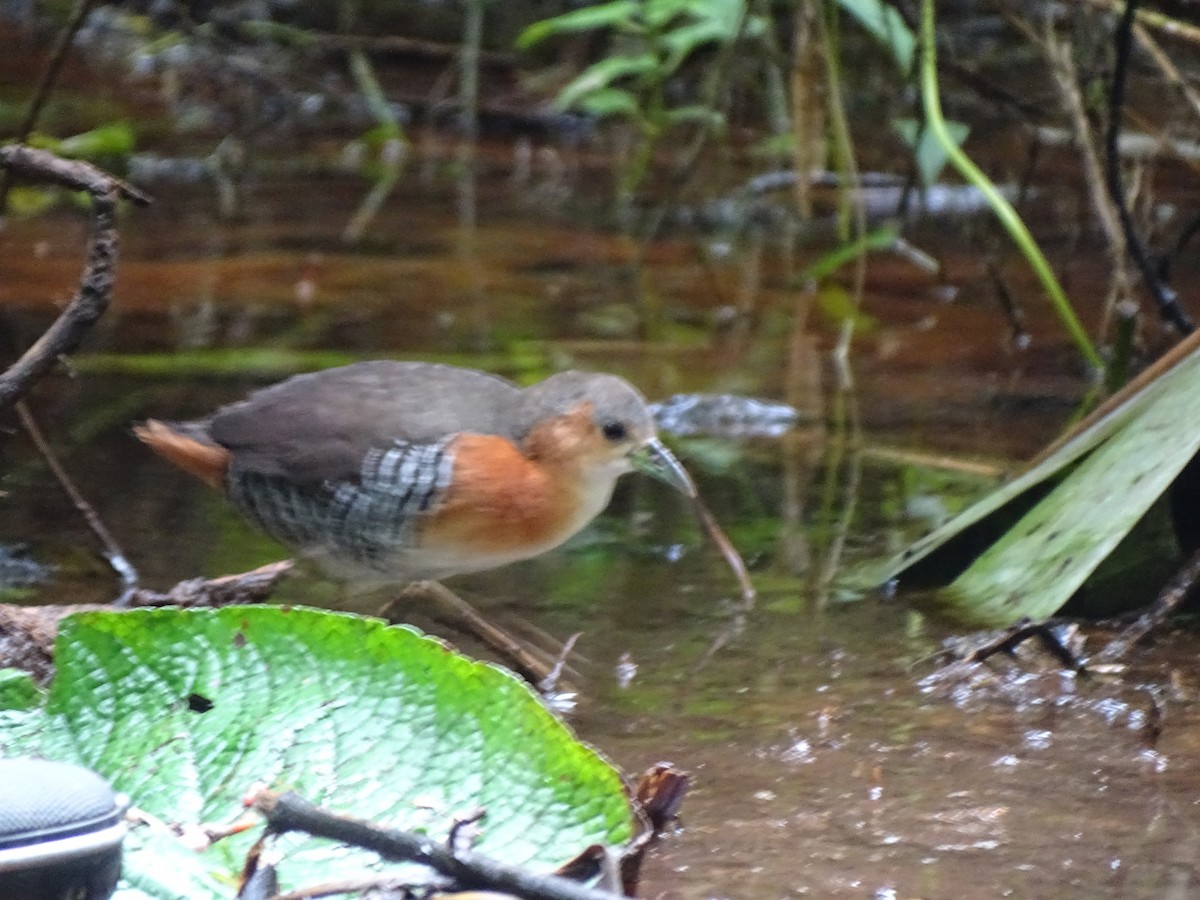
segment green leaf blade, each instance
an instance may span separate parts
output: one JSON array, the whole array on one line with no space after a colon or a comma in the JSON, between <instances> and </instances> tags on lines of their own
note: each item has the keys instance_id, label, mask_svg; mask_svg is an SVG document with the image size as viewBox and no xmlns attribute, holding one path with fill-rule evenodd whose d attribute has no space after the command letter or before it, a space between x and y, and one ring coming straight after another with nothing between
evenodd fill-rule
<instances>
[{"instance_id":1,"label":"green leaf blade","mask_svg":"<svg viewBox=\"0 0 1200 900\"><path fill-rule=\"evenodd\" d=\"M988 496L893 560L876 580L931 583L928 574L952 573L939 582L949 586L934 594L933 605L963 622L988 627L1009 625L1023 617L1040 620L1060 610L1130 538L1162 529L1141 528L1182 470L1200 451L1200 431L1194 427L1195 398L1200 389L1200 352L1193 352L1121 405L1019 477ZM954 569L961 549L980 545L979 535L990 531L1003 524L1000 535L984 539L985 548L970 563ZM1134 604L1151 600L1151 596L1131 598Z\"/></svg>"},{"instance_id":2,"label":"green leaf blade","mask_svg":"<svg viewBox=\"0 0 1200 900\"><path fill-rule=\"evenodd\" d=\"M586 7L534 23L528 27L518 36L516 44L519 49L528 49L552 36L556 35L616 26L633 19L638 12L639 4L633 0L616 0L616 2L605 3Z\"/></svg>"}]
</instances>

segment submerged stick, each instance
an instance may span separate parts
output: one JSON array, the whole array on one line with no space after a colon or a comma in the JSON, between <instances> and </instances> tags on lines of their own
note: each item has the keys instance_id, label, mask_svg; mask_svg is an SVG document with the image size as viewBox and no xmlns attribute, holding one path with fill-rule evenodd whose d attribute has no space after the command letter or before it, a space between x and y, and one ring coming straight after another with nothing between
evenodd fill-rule
<instances>
[{"instance_id":1,"label":"submerged stick","mask_svg":"<svg viewBox=\"0 0 1200 900\"><path fill-rule=\"evenodd\" d=\"M722 555L732 571L740 587L743 601L748 607L753 604L756 598L756 591L751 582L748 571L743 559L718 524L699 496L697 493L691 497L693 507L706 532Z\"/></svg>"},{"instance_id":2,"label":"submerged stick","mask_svg":"<svg viewBox=\"0 0 1200 900\"><path fill-rule=\"evenodd\" d=\"M54 452L25 401L19 399L14 406L24 429L46 464L101 545L103 554L110 566L121 580L123 589L117 605L126 604L139 581L138 573L96 510L81 493Z\"/></svg>"},{"instance_id":3,"label":"submerged stick","mask_svg":"<svg viewBox=\"0 0 1200 900\"><path fill-rule=\"evenodd\" d=\"M743 600L748 604L752 604L756 595L744 562L702 501L695 483L688 472L666 446L656 438L647 442L640 452L630 457L634 468L669 485L687 497L706 532L731 568L741 588Z\"/></svg>"}]
</instances>

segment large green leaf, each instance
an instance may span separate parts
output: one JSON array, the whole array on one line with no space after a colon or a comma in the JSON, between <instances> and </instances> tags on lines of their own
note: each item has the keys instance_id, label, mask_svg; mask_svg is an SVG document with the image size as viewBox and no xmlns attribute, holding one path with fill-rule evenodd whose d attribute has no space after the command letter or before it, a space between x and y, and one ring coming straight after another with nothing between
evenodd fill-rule
<instances>
[{"instance_id":1,"label":"large green leaf","mask_svg":"<svg viewBox=\"0 0 1200 900\"><path fill-rule=\"evenodd\" d=\"M294 791L336 810L443 839L455 820L481 807L488 811L478 851L539 870L550 870L592 843L618 845L631 837L631 814L619 775L591 749L579 743L522 682L497 667L471 661L412 630L346 614L265 606L214 611L151 610L73 615L62 623L55 652L58 669L44 709L0 712L0 750L6 755L33 753L82 764L103 774L137 806L168 822L232 821L241 811L240 797L256 782ZM184 849L170 835L138 828L128 840L121 898L227 898L252 834L222 841L201 856ZM289 887L347 875L380 866L371 855L291 835L280 873Z\"/></svg>"},{"instance_id":2,"label":"large green leaf","mask_svg":"<svg viewBox=\"0 0 1200 900\"><path fill-rule=\"evenodd\" d=\"M1200 393L1200 352L1192 352L1155 380L1053 452L1030 470L984 499L892 560L876 579L926 586L950 583L933 597L960 619L988 626L1007 625L1023 617L1038 619L1054 614L1081 588L1131 534L1162 533L1158 527L1134 528L1148 521L1168 488L1200 449L1200 430L1195 423L1196 398Z\"/></svg>"}]
</instances>

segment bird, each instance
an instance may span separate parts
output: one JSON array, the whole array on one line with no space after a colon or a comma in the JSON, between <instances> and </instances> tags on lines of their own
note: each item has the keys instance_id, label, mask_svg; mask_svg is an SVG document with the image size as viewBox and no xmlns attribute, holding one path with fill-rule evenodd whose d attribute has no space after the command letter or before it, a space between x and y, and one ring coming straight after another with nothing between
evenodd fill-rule
<instances>
[{"instance_id":1,"label":"bird","mask_svg":"<svg viewBox=\"0 0 1200 900\"><path fill-rule=\"evenodd\" d=\"M435 580L499 567L548 552L579 532L607 506L619 476L639 469L694 499L697 490L685 469L657 437L654 420L644 397L626 381L611 374L563 371L525 388L491 373L435 363L375 360L290 377L194 421L172 422L150 419L134 427L134 434L159 456L225 494L237 510L257 526L334 578L357 586Z\"/></svg>"}]
</instances>

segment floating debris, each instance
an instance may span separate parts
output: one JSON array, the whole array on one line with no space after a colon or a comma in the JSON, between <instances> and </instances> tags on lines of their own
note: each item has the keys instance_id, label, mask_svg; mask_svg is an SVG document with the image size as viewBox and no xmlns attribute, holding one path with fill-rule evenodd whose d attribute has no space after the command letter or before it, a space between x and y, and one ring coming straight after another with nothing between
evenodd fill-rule
<instances>
[{"instance_id":1,"label":"floating debris","mask_svg":"<svg viewBox=\"0 0 1200 900\"><path fill-rule=\"evenodd\" d=\"M800 411L787 404L728 394L680 394L651 405L651 412L660 430L679 435L703 434L734 437L779 436L794 427L802 418Z\"/></svg>"},{"instance_id":2,"label":"floating debris","mask_svg":"<svg viewBox=\"0 0 1200 900\"><path fill-rule=\"evenodd\" d=\"M46 583L53 577L55 570L54 566L41 563L29 557L26 546L19 544L0 543L0 590L7 590L28 587Z\"/></svg>"}]
</instances>

